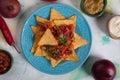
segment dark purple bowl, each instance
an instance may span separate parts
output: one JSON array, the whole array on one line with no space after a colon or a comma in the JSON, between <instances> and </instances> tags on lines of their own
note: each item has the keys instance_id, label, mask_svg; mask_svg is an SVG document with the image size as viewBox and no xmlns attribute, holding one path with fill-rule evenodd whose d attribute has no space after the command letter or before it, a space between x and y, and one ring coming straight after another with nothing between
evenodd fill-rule
<instances>
[{"instance_id":1,"label":"dark purple bowl","mask_svg":"<svg viewBox=\"0 0 120 80\"><path fill-rule=\"evenodd\" d=\"M13 61L12 55L8 52L4 50L1 50L0 48L0 75L5 73L8 72L11 68Z\"/></svg>"}]
</instances>

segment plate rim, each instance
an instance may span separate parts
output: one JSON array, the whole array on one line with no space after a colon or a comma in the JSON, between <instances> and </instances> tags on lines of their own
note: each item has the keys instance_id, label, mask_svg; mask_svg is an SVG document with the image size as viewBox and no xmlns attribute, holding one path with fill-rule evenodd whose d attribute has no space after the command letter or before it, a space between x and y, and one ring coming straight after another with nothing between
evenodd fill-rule
<instances>
[{"instance_id":1,"label":"plate rim","mask_svg":"<svg viewBox=\"0 0 120 80\"><path fill-rule=\"evenodd\" d=\"M47 74L56 75L60 75L67 74L75 70L83 65L87 59L90 54L91 49L92 45L92 34L90 26L88 22L85 17L81 14L79 10L73 6L67 5L68 4L56 3L49 4L51 3L47 4L45 4L37 8L32 12L28 15L22 26L21 32L20 35L20 47L23 54L23 55L28 63L33 66L33 68L37 69L39 71ZM31 63L27 58L25 55L22 45L22 40L23 32L24 28L28 21L28 20L32 15L33 14L38 10L43 7L50 6L51 5L62 5L66 7L66 6L72 9L75 9L78 13L79 11L79 13L85 21L85 22L88 27L87 27L89 31L90 39L91 42L89 44L89 49L87 55L84 60L83 60L81 64L78 65L78 66L71 70L67 72L61 73L52 73L41 70L38 69L32 64Z\"/></svg>"}]
</instances>

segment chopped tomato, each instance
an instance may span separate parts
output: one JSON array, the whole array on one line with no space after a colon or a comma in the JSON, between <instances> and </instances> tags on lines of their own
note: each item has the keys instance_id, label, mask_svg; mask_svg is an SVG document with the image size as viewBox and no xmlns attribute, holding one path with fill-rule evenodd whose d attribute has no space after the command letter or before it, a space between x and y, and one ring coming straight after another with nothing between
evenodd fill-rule
<instances>
[{"instance_id":1,"label":"chopped tomato","mask_svg":"<svg viewBox=\"0 0 120 80\"><path fill-rule=\"evenodd\" d=\"M51 22L43 23L39 22L41 23L38 23L38 24L40 28L40 30L44 30L44 32L47 28L51 28L52 27L52 23Z\"/></svg>"},{"instance_id":2,"label":"chopped tomato","mask_svg":"<svg viewBox=\"0 0 120 80\"><path fill-rule=\"evenodd\" d=\"M42 29L46 29L49 28L54 36L58 42L58 45L54 46L46 45L42 46L44 47L43 51L44 49L48 54L50 56L55 59L58 59L62 57L63 58L67 58L68 55L72 53L73 48L73 44L72 44L74 36L73 35L73 29L74 29L73 25L64 25L57 27L56 26L52 27L50 26L52 25L47 24L43 25L45 24L40 25L44 28Z\"/></svg>"},{"instance_id":3,"label":"chopped tomato","mask_svg":"<svg viewBox=\"0 0 120 80\"><path fill-rule=\"evenodd\" d=\"M67 56L66 54L62 54L64 55L62 56L64 59L68 57Z\"/></svg>"}]
</instances>

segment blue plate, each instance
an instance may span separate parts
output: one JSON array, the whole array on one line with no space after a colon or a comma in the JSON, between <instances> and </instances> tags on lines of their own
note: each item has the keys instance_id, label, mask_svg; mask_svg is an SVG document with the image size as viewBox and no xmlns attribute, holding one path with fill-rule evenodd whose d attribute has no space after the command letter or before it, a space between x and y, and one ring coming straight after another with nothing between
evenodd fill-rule
<instances>
[{"instance_id":1,"label":"blue plate","mask_svg":"<svg viewBox=\"0 0 120 80\"><path fill-rule=\"evenodd\" d=\"M88 24L84 17L80 14L80 12L73 8L69 6L62 4L48 4L50 5L46 5L41 7L32 13L27 20L24 25L21 33L21 46L23 53L25 57L32 66L33 66L40 71L45 72L43 73L54 74L64 74L69 72L77 68L78 67L82 66L82 65L85 61L87 58L88 57L91 46L92 40L91 36L91 32ZM51 67L50 61L46 59L47 58L41 56L37 56L37 57L33 55L34 54L30 52L34 39L34 35L31 28L31 25L37 25L35 18L35 15L41 16L41 17L49 19L50 11L51 8L55 8L58 11L63 15L68 18L73 15L75 14L77 16L76 33L77 33L87 40L90 43L85 46L79 48L75 50L80 60L79 62L69 61L64 61L59 64L54 68Z\"/></svg>"}]
</instances>

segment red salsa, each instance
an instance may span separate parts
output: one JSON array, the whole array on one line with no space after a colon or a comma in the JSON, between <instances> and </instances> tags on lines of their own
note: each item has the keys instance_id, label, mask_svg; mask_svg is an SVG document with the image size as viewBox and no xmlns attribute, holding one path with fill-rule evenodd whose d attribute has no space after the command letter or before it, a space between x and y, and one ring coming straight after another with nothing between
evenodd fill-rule
<instances>
[{"instance_id":1,"label":"red salsa","mask_svg":"<svg viewBox=\"0 0 120 80\"><path fill-rule=\"evenodd\" d=\"M66 25L56 26L52 27L47 25L47 28L45 27L46 25L43 26L43 24L42 24L43 28L41 29L46 29L49 28L54 36L58 42L58 45L55 46L47 45L42 46L41 49L45 50L48 54L50 56L55 59L63 58L67 58L67 57L70 53L71 55L73 50L73 46L72 42L74 41L74 37L73 34L74 36L73 32L74 28L72 24L70 25Z\"/></svg>"},{"instance_id":2,"label":"red salsa","mask_svg":"<svg viewBox=\"0 0 120 80\"><path fill-rule=\"evenodd\" d=\"M8 56L8 53L2 50L0 50L0 74L2 74L8 71L11 65L11 58L9 54Z\"/></svg>"}]
</instances>

